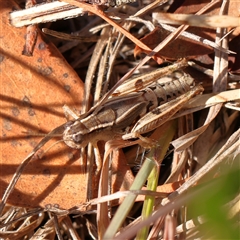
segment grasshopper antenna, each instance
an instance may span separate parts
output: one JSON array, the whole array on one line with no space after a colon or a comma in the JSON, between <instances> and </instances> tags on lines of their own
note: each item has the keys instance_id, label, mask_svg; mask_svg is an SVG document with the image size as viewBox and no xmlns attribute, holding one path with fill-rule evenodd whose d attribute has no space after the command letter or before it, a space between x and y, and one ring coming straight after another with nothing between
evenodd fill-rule
<instances>
[{"instance_id":1,"label":"grasshopper antenna","mask_svg":"<svg viewBox=\"0 0 240 240\"><path fill-rule=\"evenodd\" d=\"M50 149L56 145L61 142L64 142L64 140L61 140L57 141L50 146L49 145L49 149L48 147L43 153L42 156L47 153Z\"/></svg>"}]
</instances>

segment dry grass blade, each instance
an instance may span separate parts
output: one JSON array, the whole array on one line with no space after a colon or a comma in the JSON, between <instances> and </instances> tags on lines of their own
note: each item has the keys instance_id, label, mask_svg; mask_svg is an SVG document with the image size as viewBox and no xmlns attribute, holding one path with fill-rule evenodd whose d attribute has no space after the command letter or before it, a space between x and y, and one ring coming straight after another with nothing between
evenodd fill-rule
<instances>
[{"instance_id":1,"label":"dry grass blade","mask_svg":"<svg viewBox=\"0 0 240 240\"><path fill-rule=\"evenodd\" d=\"M25 9L26 10L12 12L10 15L10 20L12 25L16 27L20 27L32 24L36 24L66 18L71 17L75 17L82 14L84 12L82 8L77 8L70 5L66 3L58 1L54 1L54 2L42 4L37 6L33 8Z\"/></svg>"},{"instance_id":2,"label":"dry grass blade","mask_svg":"<svg viewBox=\"0 0 240 240\"><path fill-rule=\"evenodd\" d=\"M201 134L206 130L209 125L215 118L221 109L223 104L219 104L210 108L209 113L203 126L188 134L174 141L173 144L178 151L185 149L193 143L198 137ZM218 50L214 50L216 51L214 71L213 86L213 92L219 92L225 90L227 85L227 70L226 66L228 62L227 59L227 54L223 53ZM219 35L217 39L216 37L216 42L218 42L219 38L222 38ZM220 28L219 31L222 35L223 33ZM226 43L226 41L225 40L222 44Z\"/></svg>"},{"instance_id":3,"label":"dry grass blade","mask_svg":"<svg viewBox=\"0 0 240 240\"><path fill-rule=\"evenodd\" d=\"M44 218L44 213L42 212L37 214L36 211L31 214L30 211L27 215L25 214L26 210L22 208L23 209L15 209L13 214L9 212L5 213L6 214L10 213L9 214L8 218L4 220L4 226L5 227L1 226L1 230L0 237L4 239L8 239L9 238L14 239L18 239L23 237L29 233L34 231L34 229L38 228L42 222ZM25 215L24 218L20 215ZM13 217L14 221L10 221L12 220Z\"/></svg>"},{"instance_id":4,"label":"dry grass blade","mask_svg":"<svg viewBox=\"0 0 240 240\"><path fill-rule=\"evenodd\" d=\"M45 28L43 28L42 31L44 33L51 36L62 39L71 41L72 40L87 42L98 42L96 41L100 38L96 36L86 37L84 37L72 35L70 34L62 33Z\"/></svg>"},{"instance_id":5,"label":"dry grass blade","mask_svg":"<svg viewBox=\"0 0 240 240\"><path fill-rule=\"evenodd\" d=\"M189 181L181 186L177 191L180 194L184 193L189 187L194 185L195 184L206 175L214 168L216 167L229 156L232 155L233 159L235 158L235 155L239 155L238 148L239 147L240 129L234 133L229 139L227 143L219 150L217 154L204 165L198 172L193 175Z\"/></svg>"},{"instance_id":6,"label":"dry grass blade","mask_svg":"<svg viewBox=\"0 0 240 240\"><path fill-rule=\"evenodd\" d=\"M198 96L184 106L186 108L196 108L200 107L201 108L210 107L211 105L215 105L219 103L223 103L232 101L239 100L240 96L240 90L238 89L234 89L236 90L224 91L217 93L203 94L205 95Z\"/></svg>"},{"instance_id":7,"label":"dry grass blade","mask_svg":"<svg viewBox=\"0 0 240 240\"><path fill-rule=\"evenodd\" d=\"M31 238L31 240L38 240L39 238L40 235L42 237L39 239L54 239L56 235L56 233L54 227L53 219L49 219L44 225L43 227L38 229L33 235Z\"/></svg>"},{"instance_id":8,"label":"dry grass blade","mask_svg":"<svg viewBox=\"0 0 240 240\"><path fill-rule=\"evenodd\" d=\"M211 47L227 53L235 53L233 52L232 52L227 49L225 49L218 45L218 44L208 40L209 39L204 39L201 37L191 33L188 33L187 31L183 31L185 32L181 33L181 36L183 36L192 40L197 41L195 42L200 42L208 46L212 46ZM158 22L161 22L160 26L164 29L168 31L172 32L176 30L177 29L173 27L162 23L161 21Z\"/></svg>"},{"instance_id":9,"label":"dry grass blade","mask_svg":"<svg viewBox=\"0 0 240 240\"><path fill-rule=\"evenodd\" d=\"M199 16L187 14L176 14L162 13L158 13L155 18L159 20L158 21L162 23L179 25L184 24L191 26L194 26L208 28L214 28L221 27L219 28L238 27L239 25L239 17L225 16Z\"/></svg>"}]
</instances>

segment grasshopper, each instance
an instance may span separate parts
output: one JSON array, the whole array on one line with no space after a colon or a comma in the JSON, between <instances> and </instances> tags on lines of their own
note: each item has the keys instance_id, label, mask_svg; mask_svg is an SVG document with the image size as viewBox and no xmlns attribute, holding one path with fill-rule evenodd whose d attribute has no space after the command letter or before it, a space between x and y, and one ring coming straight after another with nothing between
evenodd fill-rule
<instances>
[{"instance_id":1,"label":"grasshopper","mask_svg":"<svg viewBox=\"0 0 240 240\"><path fill-rule=\"evenodd\" d=\"M86 146L90 141L95 146L100 139L106 141L115 139L116 137L120 137L124 140L138 137L142 134L149 132L160 126L172 117L175 113L181 109L183 105L196 95L201 93L204 89L200 86L197 86L191 89L194 80L185 73L181 78L163 83L159 81L152 83L142 90L124 95L115 97L113 96L119 94L119 90L115 91L112 98L110 98L99 108L88 116L86 117L75 120L67 126L63 134L63 139L67 145L73 148L81 148ZM129 134L128 132L134 122L135 124ZM135 78L129 82L131 86L131 83L137 80Z\"/></svg>"},{"instance_id":2,"label":"grasshopper","mask_svg":"<svg viewBox=\"0 0 240 240\"><path fill-rule=\"evenodd\" d=\"M184 74L181 78L163 83L160 80L155 82L149 81L146 85L143 77L131 79L124 87L129 86L136 85L136 81L142 80L144 88L138 88L130 90L128 94L124 95L121 88L117 89L105 102L103 101L96 107L94 107L84 114L74 120L68 122L54 129L42 139L39 143L23 161L19 166L10 183L7 188L0 204L0 212L2 211L7 200L10 194L13 190L23 170L38 150L43 146L55 135L63 134L63 141L69 146L73 148L84 148L88 143L92 143L97 150L97 141L102 140L109 141L118 138L124 140L136 138L141 138L141 134L148 133L168 120L187 102L196 95L201 93L203 89L200 85L192 88L193 82L192 78Z\"/></svg>"}]
</instances>

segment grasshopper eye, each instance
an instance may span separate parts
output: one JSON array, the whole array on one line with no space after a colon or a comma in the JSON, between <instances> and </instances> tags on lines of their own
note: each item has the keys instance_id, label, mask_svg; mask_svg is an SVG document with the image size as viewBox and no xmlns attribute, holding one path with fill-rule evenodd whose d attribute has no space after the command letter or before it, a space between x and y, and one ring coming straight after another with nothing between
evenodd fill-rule
<instances>
[{"instance_id":1,"label":"grasshopper eye","mask_svg":"<svg viewBox=\"0 0 240 240\"><path fill-rule=\"evenodd\" d=\"M81 143L83 139L82 134L73 134L72 137L72 141L73 139L74 143L78 144L82 144Z\"/></svg>"}]
</instances>

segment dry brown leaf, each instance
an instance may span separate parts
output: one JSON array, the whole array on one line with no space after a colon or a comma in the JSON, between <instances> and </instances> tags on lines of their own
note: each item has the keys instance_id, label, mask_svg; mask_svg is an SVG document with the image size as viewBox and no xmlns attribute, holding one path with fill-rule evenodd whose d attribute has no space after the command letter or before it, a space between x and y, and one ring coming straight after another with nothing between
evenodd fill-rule
<instances>
[{"instance_id":1,"label":"dry brown leaf","mask_svg":"<svg viewBox=\"0 0 240 240\"><path fill-rule=\"evenodd\" d=\"M39 141L39 138L35 138L31 133L47 133L54 128L66 122L62 107L65 103L72 108L80 109L81 104L83 97L83 84L77 75L54 46L45 42L39 33L33 57L22 56L22 52L25 41L26 28L17 29L11 26L8 21L8 15L14 6L13 1L8 1L0 0L2 30L1 35L0 57L1 61L0 65L1 77L1 129L2 136L1 145L1 182L0 195L2 196L9 182L21 161L29 154ZM42 151L34 158L26 168L18 182L14 191L10 196L8 202L15 205L33 207L40 205L53 204L58 203L60 207L67 208L71 207L81 202L85 201L87 185L83 170L78 161L79 156L78 152L69 148L63 143L58 143L45 154L41 157ZM50 142L49 146L56 142L56 140Z\"/></svg>"}]
</instances>

